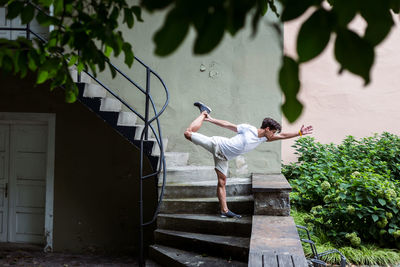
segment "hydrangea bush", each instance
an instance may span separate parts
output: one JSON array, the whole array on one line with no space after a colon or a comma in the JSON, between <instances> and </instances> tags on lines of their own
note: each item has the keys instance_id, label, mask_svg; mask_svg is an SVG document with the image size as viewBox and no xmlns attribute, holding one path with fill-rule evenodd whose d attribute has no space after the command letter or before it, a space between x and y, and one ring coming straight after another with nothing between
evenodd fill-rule
<instances>
[{"instance_id":1,"label":"hydrangea bush","mask_svg":"<svg viewBox=\"0 0 400 267\"><path fill-rule=\"evenodd\" d=\"M383 246L400 246L400 189L399 185L400 173L400 137L389 133L382 134L357 140L351 136L347 137L340 145L328 144L321 144L309 137L298 139L294 146L299 157L297 163L283 165L282 172L288 179L293 188L291 196L291 202L296 208L310 212L313 225L324 231L326 235L338 242L347 243L356 247L365 241L377 243Z\"/></svg>"}]
</instances>

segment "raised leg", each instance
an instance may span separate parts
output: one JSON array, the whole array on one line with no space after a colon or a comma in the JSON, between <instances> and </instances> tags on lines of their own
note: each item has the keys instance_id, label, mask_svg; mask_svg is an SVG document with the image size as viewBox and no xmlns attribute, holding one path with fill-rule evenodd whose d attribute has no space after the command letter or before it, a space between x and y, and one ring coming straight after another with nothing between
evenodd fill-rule
<instances>
[{"instance_id":1,"label":"raised leg","mask_svg":"<svg viewBox=\"0 0 400 267\"><path fill-rule=\"evenodd\" d=\"M190 125L186 130L184 133L185 138L189 140L191 140L191 136L192 132L196 132L201 128L202 124L207 116L207 112L205 111L203 111Z\"/></svg>"}]
</instances>

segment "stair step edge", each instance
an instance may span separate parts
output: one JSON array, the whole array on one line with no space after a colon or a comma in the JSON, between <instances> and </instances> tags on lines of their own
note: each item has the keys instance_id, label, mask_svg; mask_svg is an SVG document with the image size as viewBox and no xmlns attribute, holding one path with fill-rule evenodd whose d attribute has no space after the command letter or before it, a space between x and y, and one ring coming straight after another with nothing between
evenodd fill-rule
<instances>
[{"instance_id":1,"label":"stair step edge","mask_svg":"<svg viewBox=\"0 0 400 267\"><path fill-rule=\"evenodd\" d=\"M234 247L238 247L248 249L250 245L250 238L246 237L227 236L208 234L195 233L178 231L171 230L157 229L156 228L155 233L159 233L178 237L183 238L195 239L200 241L218 244L223 245L228 245Z\"/></svg>"}]
</instances>

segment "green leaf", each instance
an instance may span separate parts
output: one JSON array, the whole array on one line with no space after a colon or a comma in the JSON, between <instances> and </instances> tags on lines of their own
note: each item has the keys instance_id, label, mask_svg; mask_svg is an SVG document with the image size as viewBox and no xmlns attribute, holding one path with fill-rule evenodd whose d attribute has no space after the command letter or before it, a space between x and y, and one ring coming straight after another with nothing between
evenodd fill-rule
<instances>
[{"instance_id":1,"label":"green leaf","mask_svg":"<svg viewBox=\"0 0 400 267\"><path fill-rule=\"evenodd\" d=\"M123 48L123 49L125 56L125 63L130 67L132 66L134 59L134 55L132 50L132 46L128 43L124 43Z\"/></svg>"},{"instance_id":2,"label":"green leaf","mask_svg":"<svg viewBox=\"0 0 400 267\"><path fill-rule=\"evenodd\" d=\"M106 57L110 57L111 54L113 49L111 49L113 48L107 45L105 47L105 55Z\"/></svg>"},{"instance_id":3,"label":"green leaf","mask_svg":"<svg viewBox=\"0 0 400 267\"><path fill-rule=\"evenodd\" d=\"M45 7L50 7L50 5L52 5L54 0L39 0L40 5L44 6Z\"/></svg>"},{"instance_id":4,"label":"green leaf","mask_svg":"<svg viewBox=\"0 0 400 267\"><path fill-rule=\"evenodd\" d=\"M379 198L378 201L382 206L385 206L386 205L386 201L383 199Z\"/></svg>"},{"instance_id":5,"label":"green leaf","mask_svg":"<svg viewBox=\"0 0 400 267\"><path fill-rule=\"evenodd\" d=\"M64 9L64 1L62 0L54 0L54 5L53 3L54 9L54 13L57 17L57 15L61 15L63 13Z\"/></svg>"},{"instance_id":6,"label":"green leaf","mask_svg":"<svg viewBox=\"0 0 400 267\"><path fill-rule=\"evenodd\" d=\"M336 18L339 25L344 26L351 22L357 13L358 9L358 2L356 1L350 0L352 1L344 0L337 0L339 1L335 1L332 11Z\"/></svg>"},{"instance_id":7,"label":"green leaf","mask_svg":"<svg viewBox=\"0 0 400 267\"><path fill-rule=\"evenodd\" d=\"M361 9L361 15L365 18L368 23L368 25L365 31L364 38L368 41L374 46L382 42L387 36L391 30L394 25L393 19L389 9L384 9L380 8L376 11L376 7L381 5L373 5L374 8L367 9L365 8Z\"/></svg>"},{"instance_id":8,"label":"green leaf","mask_svg":"<svg viewBox=\"0 0 400 267\"><path fill-rule=\"evenodd\" d=\"M400 10L400 0L390 0L390 6L394 13L399 14Z\"/></svg>"},{"instance_id":9,"label":"green leaf","mask_svg":"<svg viewBox=\"0 0 400 267\"><path fill-rule=\"evenodd\" d=\"M30 22L33 19L35 11L33 6L28 4L21 12L21 20L22 24L26 24Z\"/></svg>"},{"instance_id":10,"label":"green leaf","mask_svg":"<svg viewBox=\"0 0 400 267\"><path fill-rule=\"evenodd\" d=\"M110 15L110 19L113 20L117 20L119 15L119 8L115 7L114 7ZM126 10L125 8L124 11Z\"/></svg>"},{"instance_id":11,"label":"green leaf","mask_svg":"<svg viewBox=\"0 0 400 267\"><path fill-rule=\"evenodd\" d=\"M72 103L76 101L78 93L77 92L78 89L74 83L71 83L66 91L65 96L65 101L68 103Z\"/></svg>"},{"instance_id":12,"label":"green leaf","mask_svg":"<svg viewBox=\"0 0 400 267\"><path fill-rule=\"evenodd\" d=\"M125 8L124 11L124 18L123 22L127 24L129 28L132 28L134 24L134 20L133 15L130 9L129 8Z\"/></svg>"},{"instance_id":13,"label":"green leaf","mask_svg":"<svg viewBox=\"0 0 400 267\"><path fill-rule=\"evenodd\" d=\"M135 15L138 21L143 22L143 20L141 16L141 11L142 11L140 7L138 6L133 6L132 5L131 10Z\"/></svg>"},{"instance_id":14,"label":"green leaf","mask_svg":"<svg viewBox=\"0 0 400 267\"><path fill-rule=\"evenodd\" d=\"M27 55L27 51L22 51L24 52L21 52L18 58L18 60L17 64L19 65L20 69L20 77L23 78L27 75L28 69L26 63L28 60Z\"/></svg>"},{"instance_id":15,"label":"green leaf","mask_svg":"<svg viewBox=\"0 0 400 267\"><path fill-rule=\"evenodd\" d=\"M374 214L372 215L371 215L374 222L378 221L379 219L380 218L376 215Z\"/></svg>"},{"instance_id":16,"label":"green leaf","mask_svg":"<svg viewBox=\"0 0 400 267\"><path fill-rule=\"evenodd\" d=\"M337 33L335 44L335 56L337 60L341 65L342 69L346 69L355 74L360 76L364 79L365 85L369 84L370 80L370 72L372 65L374 61L374 51L372 45L368 42L360 37L352 31L345 29L340 29Z\"/></svg>"},{"instance_id":17,"label":"green leaf","mask_svg":"<svg viewBox=\"0 0 400 267\"><path fill-rule=\"evenodd\" d=\"M300 30L298 34L297 43L297 52L299 56L299 62L304 62L314 58L320 54L324 50L328 43L330 39L333 24L331 14L323 9L318 9L309 17L307 21L303 23Z\"/></svg>"},{"instance_id":18,"label":"green leaf","mask_svg":"<svg viewBox=\"0 0 400 267\"><path fill-rule=\"evenodd\" d=\"M357 213L358 218L361 219L363 218L363 215L361 213Z\"/></svg>"},{"instance_id":19,"label":"green leaf","mask_svg":"<svg viewBox=\"0 0 400 267\"><path fill-rule=\"evenodd\" d=\"M172 0L164 0L160 1L148 0L142 0L141 2L141 6L145 7L147 10L152 11L156 10L157 9L163 9L167 7L169 5L173 3L176 3Z\"/></svg>"},{"instance_id":20,"label":"green leaf","mask_svg":"<svg viewBox=\"0 0 400 267\"><path fill-rule=\"evenodd\" d=\"M297 99L297 93L299 92L300 84L298 73L298 63L288 56L283 56L283 64L280 70L279 75L279 83L282 90L285 96L285 102L282 106L282 110L285 116L290 122L294 122L300 115L302 111L303 106Z\"/></svg>"},{"instance_id":21,"label":"green leaf","mask_svg":"<svg viewBox=\"0 0 400 267\"><path fill-rule=\"evenodd\" d=\"M261 14L263 17L266 13L268 9L268 0L258 0L257 3L259 8L261 12Z\"/></svg>"},{"instance_id":22,"label":"green leaf","mask_svg":"<svg viewBox=\"0 0 400 267\"><path fill-rule=\"evenodd\" d=\"M322 1L306 0L285 0L287 1L283 1L284 7L282 14L281 20L284 22L292 20L300 16L310 7L316 2L320 2Z\"/></svg>"},{"instance_id":23,"label":"green leaf","mask_svg":"<svg viewBox=\"0 0 400 267\"><path fill-rule=\"evenodd\" d=\"M39 70L37 79L36 83L39 84L44 83L47 79L49 74L48 71L44 70Z\"/></svg>"},{"instance_id":24,"label":"green leaf","mask_svg":"<svg viewBox=\"0 0 400 267\"><path fill-rule=\"evenodd\" d=\"M37 68L37 63L39 60L36 54L37 53L32 52L28 54L28 67L31 71L35 71Z\"/></svg>"},{"instance_id":25,"label":"green leaf","mask_svg":"<svg viewBox=\"0 0 400 267\"><path fill-rule=\"evenodd\" d=\"M81 62L83 61L79 61L77 67L78 74L79 73L83 72L82 71L85 67L85 65Z\"/></svg>"},{"instance_id":26,"label":"green leaf","mask_svg":"<svg viewBox=\"0 0 400 267\"><path fill-rule=\"evenodd\" d=\"M24 7L24 3L23 2L15 1L11 3L10 3L7 8L7 19L12 19L16 18L20 14Z\"/></svg>"},{"instance_id":27,"label":"green leaf","mask_svg":"<svg viewBox=\"0 0 400 267\"><path fill-rule=\"evenodd\" d=\"M116 70L115 69L110 63L111 62L107 62L109 66L110 71L113 78L115 78L117 74Z\"/></svg>"},{"instance_id":28,"label":"green leaf","mask_svg":"<svg viewBox=\"0 0 400 267\"><path fill-rule=\"evenodd\" d=\"M58 20L51 17L43 13L39 12L36 16L36 19L40 25L45 26L49 26L53 24L56 25Z\"/></svg>"},{"instance_id":29,"label":"green leaf","mask_svg":"<svg viewBox=\"0 0 400 267\"><path fill-rule=\"evenodd\" d=\"M175 9L173 9L168 14L164 23L162 27L154 36L154 41L156 46L155 49L155 53L160 56L166 56L174 52L183 41L187 34L189 29L189 23L185 17L179 12Z\"/></svg>"},{"instance_id":30,"label":"green leaf","mask_svg":"<svg viewBox=\"0 0 400 267\"><path fill-rule=\"evenodd\" d=\"M194 54L204 54L208 53L218 45L222 39L225 31L226 13L222 10L218 9L214 13L206 15L205 21L201 28L197 28L197 37L195 41L194 48Z\"/></svg>"}]
</instances>

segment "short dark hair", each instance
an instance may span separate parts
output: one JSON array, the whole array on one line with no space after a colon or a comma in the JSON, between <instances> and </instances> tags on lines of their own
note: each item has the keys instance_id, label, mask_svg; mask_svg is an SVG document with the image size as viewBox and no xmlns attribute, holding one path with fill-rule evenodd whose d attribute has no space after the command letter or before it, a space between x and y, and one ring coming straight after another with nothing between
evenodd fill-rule
<instances>
[{"instance_id":1,"label":"short dark hair","mask_svg":"<svg viewBox=\"0 0 400 267\"><path fill-rule=\"evenodd\" d=\"M271 130L276 130L278 133L281 132L281 126L278 122L271 118L268 117L264 119L261 126L261 129L264 129L268 127Z\"/></svg>"}]
</instances>

